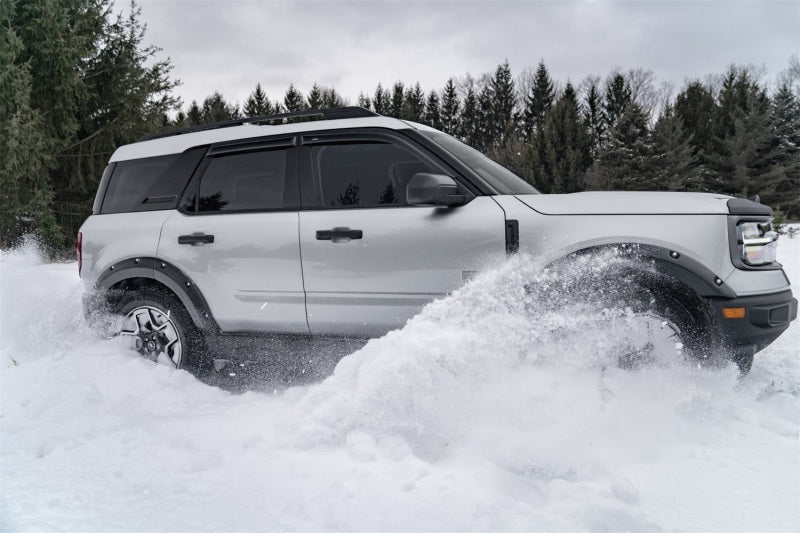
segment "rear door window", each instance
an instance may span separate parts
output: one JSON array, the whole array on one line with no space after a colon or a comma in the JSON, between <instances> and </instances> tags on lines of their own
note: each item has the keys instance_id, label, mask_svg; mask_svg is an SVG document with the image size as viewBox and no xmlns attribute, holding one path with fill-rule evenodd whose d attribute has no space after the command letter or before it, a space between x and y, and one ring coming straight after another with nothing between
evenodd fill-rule
<instances>
[{"instance_id":1,"label":"rear door window","mask_svg":"<svg viewBox=\"0 0 800 533\"><path fill-rule=\"evenodd\" d=\"M196 210L201 213L256 211L279 209L284 208L284 190L287 159L287 150L283 149L269 150L216 156L211 159L200 181Z\"/></svg>"}]
</instances>

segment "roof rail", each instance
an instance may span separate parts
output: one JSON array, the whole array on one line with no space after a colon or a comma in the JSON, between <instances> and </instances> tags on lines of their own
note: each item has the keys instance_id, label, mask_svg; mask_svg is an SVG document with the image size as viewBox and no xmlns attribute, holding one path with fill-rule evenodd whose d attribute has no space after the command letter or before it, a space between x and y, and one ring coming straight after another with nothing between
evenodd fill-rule
<instances>
[{"instance_id":1,"label":"roof rail","mask_svg":"<svg viewBox=\"0 0 800 533\"><path fill-rule=\"evenodd\" d=\"M137 142L162 138L196 132L249 124L268 122L276 122L287 123L289 119L311 117L321 117L327 120L332 120L354 118L374 117L380 115L362 107L349 107L318 109L307 109L293 112L240 118L198 125L191 127L156 133L143 136Z\"/></svg>"}]
</instances>

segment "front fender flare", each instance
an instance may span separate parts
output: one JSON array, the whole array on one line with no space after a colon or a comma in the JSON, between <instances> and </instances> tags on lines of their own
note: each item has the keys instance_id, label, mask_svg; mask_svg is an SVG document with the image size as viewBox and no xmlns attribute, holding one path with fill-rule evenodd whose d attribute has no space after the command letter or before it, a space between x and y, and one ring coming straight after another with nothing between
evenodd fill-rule
<instances>
[{"instance_id":1,"label":"front fender flare","mask_svg":"<svg viewBox=\"0 0 800 533\"><path fill-rule=\"evenodd\" d=\"M574 251L550 263L551 265L575 255L600 252L607 249L623 250L631 254L631 256L652 262L657 271L685 284L701 297L736 298L736 293L729 287L713 272L700 262L675 251L660 246L630 242L618 242L606 244L594 245Z\"/></svg>"}]
</instances>

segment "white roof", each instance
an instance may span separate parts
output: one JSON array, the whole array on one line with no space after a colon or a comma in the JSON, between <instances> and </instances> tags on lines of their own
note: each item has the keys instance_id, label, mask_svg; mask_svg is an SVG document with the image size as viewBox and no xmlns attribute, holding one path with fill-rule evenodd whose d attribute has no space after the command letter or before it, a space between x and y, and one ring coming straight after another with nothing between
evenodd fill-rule
<instances>
[{"instance_id":1,"label":"white roof","mask_svg":"<svg viewBox=\"0 0 800 533\"><path fill-rule=\"evenodd\" d=\"M176 135L125 145L118 148L110 158L111 162L180 153L191 147L227 141L283 134L295 134L311 131L372 127L392 129L429 129L421 125L388 117L377 116L360 118L325 120L273 125L261 125L245 124Z\"/></svg>"}]
</instances>

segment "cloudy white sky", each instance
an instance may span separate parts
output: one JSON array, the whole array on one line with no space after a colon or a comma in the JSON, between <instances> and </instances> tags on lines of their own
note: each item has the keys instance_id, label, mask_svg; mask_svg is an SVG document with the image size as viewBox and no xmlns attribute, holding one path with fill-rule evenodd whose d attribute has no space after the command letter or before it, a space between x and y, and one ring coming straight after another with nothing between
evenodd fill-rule
<instances>
[{"instance_id":1,"label":"cloudy white sky","mask_svg":"<svg viewBox=\"0 0 800 533\"><path fill-rule=\"evenodd\" d=\"M425 90L442 88L448 77L488 72L507 59L515 76L543 58L555 79L576 82L591 74L603 76L614 68L647 67L679 88L686 80L720 72L730 63L763 65L769 82L788 65L789 57L800 50L800 1L526 1L348 2L342 1L140 0L143 21L148 25L147 42L160 46L173 61L175 76L184 82L177 92L186 103L219 91L228 99L242 103L259 81L271 98L281 97L291 82L306 93L313 83L335 88L354 102L360 91L371 94L379 81L386 87L396 81L419 82Z\"/></svg>"}]
</instances>

